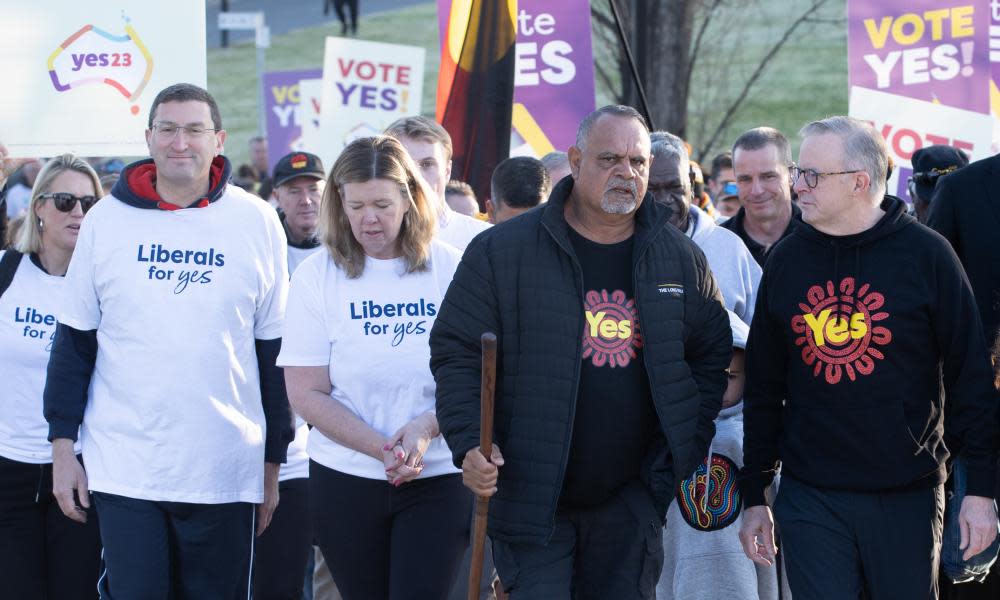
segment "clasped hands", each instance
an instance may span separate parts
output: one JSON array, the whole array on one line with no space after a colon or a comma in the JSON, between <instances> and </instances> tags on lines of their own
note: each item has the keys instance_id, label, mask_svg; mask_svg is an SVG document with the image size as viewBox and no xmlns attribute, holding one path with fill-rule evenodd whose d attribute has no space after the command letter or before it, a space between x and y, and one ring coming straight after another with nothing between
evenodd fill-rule
<instances>
[{"instance_id":1,"label":"clasped hands","mask_svg":"<svg viewBox=\"0 0 1000 600\"><path fill-rule=\"evenodd\" d=\"M397 487L418 477L423 470L424 466L422 462L423 457L432 440L437 435L436 418L431 414L425 413L408 422L387 439L381 449L387 481Z\"/></svg>"}]
</instances>

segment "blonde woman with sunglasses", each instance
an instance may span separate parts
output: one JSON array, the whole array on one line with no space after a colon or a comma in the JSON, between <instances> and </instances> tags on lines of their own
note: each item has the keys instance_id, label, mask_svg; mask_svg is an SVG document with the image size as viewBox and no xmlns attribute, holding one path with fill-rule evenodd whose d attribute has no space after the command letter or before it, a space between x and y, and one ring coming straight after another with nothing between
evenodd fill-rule
<instances>
[{"instance_id":1,"label":"blonde woman with sunglasses","mask_svg":"<svg viewBox=\"0 0 1000 600\"><path fill-rule=\"evenodd\" d=\"M103 194L98 176L86 161L68 153L48 161L38 174L31 195L29 209L14 250L0 252L0 379L5 383L0 398L0 578L4 583L4 597L77 599L96 598L101 546L96 517L92 510L80 512L76 520L64 516L52 494L52 459L47 425L42 412L42 394L56 322L56 309L84 215Z\"/></svg>"}]
</instances>

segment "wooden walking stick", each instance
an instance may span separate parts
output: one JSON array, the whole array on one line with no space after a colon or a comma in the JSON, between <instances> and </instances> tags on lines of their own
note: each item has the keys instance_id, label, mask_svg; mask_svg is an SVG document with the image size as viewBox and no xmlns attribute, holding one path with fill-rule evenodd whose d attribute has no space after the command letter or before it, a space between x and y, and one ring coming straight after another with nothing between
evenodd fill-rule
<instances>
[{"instance_id":1,"label":"wooden walking stick","mask_svg":"<svg viewBox=\"0 0 1000 600\"><path fill-rule=\"evenodd\" d=\"M492 446L495 384L496 380L496 349L497 339L494 333L486 332L481 335L482 356L481 391L480 449L484 457L489 461L492 453ZM482 576L484 557L484 549L487 526L489 497L476 497L470 572L468 586L468 600L478 600L480 581Z\"/></svg>"}]
</instances>

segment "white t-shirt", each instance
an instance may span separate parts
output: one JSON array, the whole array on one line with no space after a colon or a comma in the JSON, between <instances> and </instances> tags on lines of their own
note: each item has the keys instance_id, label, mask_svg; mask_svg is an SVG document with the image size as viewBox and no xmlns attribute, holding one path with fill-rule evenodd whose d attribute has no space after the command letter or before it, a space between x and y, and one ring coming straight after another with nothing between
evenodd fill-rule
<instances>
[{"instance_id":1,"label":"white t-shirt","mask_svg":"<svg viewBox=\"0 0 1000 600\"><path fill-rule=\"evenodd\" d=\"M298 478L308 478L308 464L309 458L307 450L308 426L302 418L296 415L296 423L295 438L288 446L286 463L281 466L279 477L279 482ZM299 264L309 256L317 252L326 251L323 245L308 249L298 248L288 245L288 272L293 275Z\"/></svg>"},{"instance_id":2,"label":"white t-shirt","mask_svg":"<svg viewBox=\"0 0 1000 600\"><path fill-rule=\"evenodd\" d=\"M10 286L0 297L0 379L4 388L0 395L0 456L20 462L35 464L51 463L51 444L47 441L48 425L43 415L43 392L48 361L56 326L56 314L65 278L47 274L32 262L26 254L21 260ZM74 448L79 452L79 442ZM6 253L0 250L0 258Z\"/></svg>"},{"instance_id":3,"label":"white t-shirt","mask_svg":"<svg viewBox=\"0 0 1000 600\"><path fill-rule=\"evenodd\" d=\"M327 253L318 253L305 260L293 276L278 366L328 366L332 388L331 395L379 433L389 437L410 420L435 408L435 385L429 366L429 332L461 256L450 245L433 241L428 271L406 274L403 259L379 260L368 257L362 277L350 280ZM383 462L337 443L313 427L307 445L309 456L319 464L353 476L386 480ZM421 478L460 472L452 465L451 454L442 436L435 437L423 458L424 469Z\"/></svg>"},{"instance_id":4,"label":"white t-shirt","mask_svg":"<svg viewBox=\"0 0 1000 600\"><path fill-rule=\"evenodd\" d=\"M438 222L439 226L437 234L438 239L447 243L458 249L460 253L464 253L465 249L475 236L489 228L492 224L459 213L446 206L443 213Z\"/></svg>"},{"instance_id":5,"label":"white t-shirt","mask_svg":"<svg viewBox=\"0 0 1000 600\"><path fill-rule=\"evenodd\" d=\"M289 273L293 274L301 262L314 253L323 249L322 245L312 248L299 248L289 245L287 249L288 255L288 269Z\"/></svg>"},{"instance_id":6,"label":"white t-shirt","mask_svg":"<svg viewBox=\"0 0 1000 600\"><path fill-rule=\"evenodd\" d=\"M262 200L230 184L222 197L205 207L171 211L134 208L111 197L100 202L86 215L68 273L61 322L80 330L97 330L98 350L81 431L83 456L92 490L148 500L212 504L262 501L265 427L254 341L279 338L288 283L285 239L276 213Z\"/></svg>"}]
</instances>

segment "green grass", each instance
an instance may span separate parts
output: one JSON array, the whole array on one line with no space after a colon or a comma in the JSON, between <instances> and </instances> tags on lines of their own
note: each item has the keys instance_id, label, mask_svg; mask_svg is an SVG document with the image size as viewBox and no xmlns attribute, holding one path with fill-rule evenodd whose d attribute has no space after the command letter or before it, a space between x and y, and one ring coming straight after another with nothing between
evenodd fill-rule
<instances>
[{"instance_id":1,"label":"green grass","mask_svg":"<svg viewBox=\"0 0 1000 600\"><path fill-rule=\"evenodd\" d=\"M843 0L832 0L819 16L827 21L802 25L770 64L744 101L732 122L706 154L709 158L719 151L726 150L738 134L757 125L771 125L786 133L797 149L796 132L809 120L847 112L847 61L845 7ZM698 152L751 72L791 20L812 2L808 0L747 0L714 20L706 35L707 45L699 56L689 101L689 142ZM257 80L255 70L255 51L251 42L208 51L208 87L218 100L228 132L227 155L238 165L248 160L247 140L257 133ZM436 2L429 2L416 6L364 17L360 29L362 39L421 46L427 49L423 95L423 114L433 115L439 59ZM265 57L267 71L322 67L325 37L339 34L339 23L331 22L274 37ZM612 95L597 82L597 105L612 102ZM609 52L594 35L594 50L599 61Z\"/></svg>"},{"instance_id":2,"label":"green grass","mask_svg":"<svg viewBox=\"0 0 1000 600\"><path fill-rule=\"evenodd\" d=\"M209 49L207 58L209 90L218 101L227 133L226 154L236 166L248 161L248 140L256 135L258 118L257 97L259 86L256 73L256 53L252 42L233 44L228 48ZM436 3L427 3L390 12L364 16L359 25L359 37L366 40L420 46L427 48L422 106L424 114L433 115L439 61ZM335 20L323 24L272 37L272 46L266 50L266 71L322 68L326 36L339 35L340 25Z\"/></svg>"}]
</instances>

